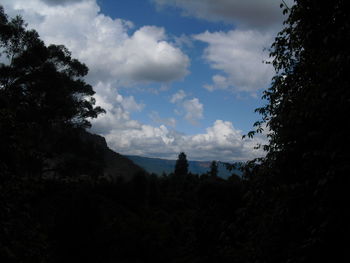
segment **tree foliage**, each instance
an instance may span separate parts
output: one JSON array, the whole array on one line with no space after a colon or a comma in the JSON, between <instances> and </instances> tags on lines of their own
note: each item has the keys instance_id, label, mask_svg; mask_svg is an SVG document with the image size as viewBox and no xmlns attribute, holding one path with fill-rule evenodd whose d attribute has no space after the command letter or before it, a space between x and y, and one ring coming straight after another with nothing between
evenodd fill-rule
<instances>
[{"instance_id":1,"label":"tree foliage","mask_svg":"<svg viewBox=\"0 0 350 263\"><path fill-rule=\"evenodd\" d=\"M95 101L92 96L94 92L91 86L85 82L83 78L88 72L88 68L77 60L72 58L70 52L63 46L54 45L46 46L35 30L27 30L23 19L18 16L9 20L0 6L0 106L0 131L2 147L2 164L8 168L18 166L22 172L29 170L29 165L36 174L43 166L43 160L55 151L54 144L59 141L63 131L70 129L84 128L90 126L89 119L94 118L104 110L99 107L94 107Z\"/></svg>"},{"instance_id":2,"label":"tree foliage","mask_svg":"<svg viewBox=\"0 0 350 263\"><path fill-rule=\"evenodd\" d=\"M349 8L345 2L340 0L322 2L311 0L297 1L290 11L289 17L285 22L285 27L277 36L271 48L271 55L276 73L273 79L271 87L264 93L264 98L268 100L268 105L256 110L261 113L271 132L267 158L272 161L277 159L282 162L290 163L284 156L288 158L292 155L311 170L317 169L318 165L312 161L324 159L328 165L335 164L344 158L346 144L338 138L347 139L347 131L344 127L344 118L349 112L349 77L347 69L350 63L349 50L350 37L348 33L350 26L347 14ZM291 171L296 172L295 168L289 167ZM294 174L294 179L298 178L298 174ZM329 165L327 169L334 169Z\"/></svg>"},{"instance_id":3,"label":"tree foliage","mask_svg":"<svg viewBox=\"0 0 350 263\"><path fill-rule=\"evenodd\" d=\"M216 161L212 161L210 167L210 169L209 174L214 177L216 177L218 174L218 163Z\"/></svg>"},{"instance_id":4,"label":"tree foliage","mask_svg":"<svg viewBox=\"0 0 350 263\"><path fill-rule=\"evenodd\" d=\"M182 176L187 175L188 173L188 163L186 155L184 152L181 152L178 156L178 158L175 165L175 169L174 171L175 175Z\"/></svg>"},{"instance_id":5,"label":"tree foliage","mask_svg":"<svg viewBox=\"0 0 350 263\"><path fill-rule=\"evenodd\" d=\"M39 222L38 215L48 212L41 209L38 204L41 194L45 187L44 176L48 174L62 178L68 175L77 176L84 172L89 175L96 174L101 175L102 158L98 154L99 150L94 145L86 143L80 135L82 130L90 125L89 119L94 118L104 111L99 107L94 107L95 101L92 96L94 92L91 86L86 83L83 78L88 73L88 68L77 60L72 58L70 52L63 46L51 45L47 47L34 30L27 30L23 19L18 16L10 20L0 5L0 237L0 256L3 261L10 262L47 262L49 245L47 228L50 224ZM55 207L52 202L48 209Z\"/></svg>"},{"instance_id":6,"label":"tree foliage","mask_svg":"<svg viewBox=\"0 0 350 263\"><path fill-rule=\"evenodd\" d=\"M66 124L73 125L77 127L84 127L89 126L88 118L95 118L98 114L102 112L101 108L93 106L95 102L91 96L94 94L93 88L82 79L88 72L88 68L77 60L71 58L71 53L63 46L51 45L47 47L39 37L36 31L32 30L26 30L24 22L19 16L9 21L1 9L1 56L5 63L1 63L0 71L1 73L0 85L1 89L2 107L12 111L19 120L24 120L29 123L33 122L42 125L46 124L52 126L62 124Z\"/></svg>"},{"instance_id":7,"label":"tree foliage","mask_svg":"<svg viewBox=\"0 0 350 263\"><path fill-rule=\"evenodd\" d=\"M350 112L350 78L348 71L350 60L350 33L349 4L342 0L331 1L297 0L291 8L285 8L284 13L288 14L284 28L277 36L271 48L272 63L276 72L270 88L264 92L264 98L268 101L267 105L256 110L263 116L262 121L256 123L258 133L264 122L269 129L269 143L265 147L268 155L256 165L251 165L246 172L250 187L246 210L252 212L248 234L251 248L255 250L253 262L328 262L332 261L345 262L346 254L345 243L349 234L345 212L347 206L343 200L348 199L349 177L348 147L349 143L348 131L345 127L346 119Z\"/></svg>"}]
</instances>

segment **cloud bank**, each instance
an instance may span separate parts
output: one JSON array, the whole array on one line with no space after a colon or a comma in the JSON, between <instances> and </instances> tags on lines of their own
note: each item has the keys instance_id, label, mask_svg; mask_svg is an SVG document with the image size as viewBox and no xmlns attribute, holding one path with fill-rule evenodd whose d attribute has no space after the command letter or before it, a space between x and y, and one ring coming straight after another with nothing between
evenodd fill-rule
<instances>
[{"instance_id":1,"label":"cloud bank","mask_svg":"<svg viewBox=\"0 0 350 263\"><path fill-rule=\"evenodd\" d=\"M179 132L170 127L175 126L175 120L172 118L165 120L159 117L159 113L155 112L151 113L151 118L156 122L163 122L159 126L145 125L138 121L132 119L129 112L124 105L126 101L132 100L137 106L132 108L137 108L142 107L130 97L124 97L119 94L115 95L115 91L110 84L99 82L95 87L97 94L96 98L97 104L105 108L108 112L97 119L92 120L93 126L92 131L104 135L109 146L113 149L123 154L134 155L172 159L176 159L179 152L184 151L191 160L208 160L237 161L246 160L263 156L263 151L254 149L257 144L266 144L266 138L262 136L258 136L252 139L242 139L243 132L234 127L230 121L217 120L201 134L187 135ZM180 101L176 101L180 106L190 102L189 110L183 113L184 118L190 113L190 119L196 119L198 113L197 108L199 103L198 99L186 99L187 95L183 95ZM181 91L176 94L183 94Z\"/></svg>"},{"instance_id":2,"label":"cloud bank","mask_svg":"<svg viewBox=\"0 0 350 263\"><path fill-rule=\"evenodd\" d=\"M261 138L248 139L242 140L242 132L234 128L231 122L217 120L211 127L207 128L205 133L193 135L185 135L169 129L164 125L156 127L139 123L132 123L127 130L123 129L118 131L112 130L105 135L108 144L114 149L118 149L119 152L132 155L139 155L151 157L157 157L171 159L176 159L179 152L184 151L191 160L212 160L233 161L241 161L263 156L262 150L254 150L253 148L259 143L265 144L265 140Z\"/></svg>"}]
</instances>

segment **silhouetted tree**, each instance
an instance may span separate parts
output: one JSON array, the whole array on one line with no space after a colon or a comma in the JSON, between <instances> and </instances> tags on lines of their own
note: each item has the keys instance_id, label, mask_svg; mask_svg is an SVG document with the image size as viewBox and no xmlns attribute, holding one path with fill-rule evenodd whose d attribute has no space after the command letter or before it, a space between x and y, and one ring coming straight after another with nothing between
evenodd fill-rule
<instances>
[{"instance_id":1,"label":"silhouetted tree","mask_svg":"<svg viewBox=\"0 0 350 263\"><path fill-rule=\"evenodd\" d=\"M262 122L256 122L257 132L261 132L265 122L269 129L269 143L265 147L267 154L266 158L261 159L257 166L252 165L246 172L251 175L249 199L250 212L254 211L255 223L258 229L253 231L251 226L249 242L255 241L254 249L256 258L251 260L255 262L328 262L332 261L345 262L349 260L345 245L349 235L348 218L344 218L346 204L343 200L348 200L349 178L349 132L344 125L344 117L350 114L350 77L348 69L350 65L350 9L348 3L342 0L330 1L304 0L296 0L294 5L283 10L290 15L285 22L285 27L277 36L271 48L272 63L276 72L270 88L264 92L264 97L267 101L267 105L257 110L263 117ZM260 212L263 216L257 217Z\"/></svg>"},{"instance_id":2,"label":"silhouetted tree","mask_svg":"<svg viewBox=\"0 0 350 263\"><path fill-rule=\"evenodd\" d=\"M212 161L210 167L210 172L209 172L211 176L216 177L218 174L218 163L216 161Z\"/></svg>"},{"instance_id":3,"label":"silhouetted tree","mask_svg":"<svg viewBox=\"0 0 350 263\"><path fill-rule=\"evenodd\" d=\"M40 180L45 170L54 168L58 159L66 159L68 155L80 158L75 154L84 150L86 159L93 160L95 155L88 155L96 150L93 145L88 146L75 140L74 143L79 144L76 152L64 153L59 151L72 135L76 135L80 130L90 125L88 120L95 117L104 110L99 107L94 107L95 101L92 97L94 92L91 86L86 83L83 78L88 73L88 68L77 60L71 58L70 52L63 46L51 45L47 47L34 30L27 30L24 21L18 16L9 20L3 9L0 5L0 190L0 249L1 259L6 262L48 262L51 247L48 243L48 236L52 226L45 221L40 223L40 219L45 217L57 208L58 204L51 203L46 207L50 212L41 207L40 202L46 199L48 195L42 195L46 190L48 181ZM94 174L100 168L100 163L91 165Z\"/></svg>"},{"instance_id":4,"label":"silhouetted tree","mask_svg":"<svg viewBox=\"0 0 350 263\"><path fill-rule=\"evenodd\" d=\"M181 152L178 156L178 158L175 165L175 169L174 172L176 176L183 176L188 174L188 163L186 155L184 152Z\"/></svg>"},{"instance_id":5,"label":"silhouetted tree","mask_svg":"<svg viewBox=\"0 0 350 263\"><path fill-rule=\"evenodd\" d=\"M16 166L24 175L32 169L31 173L39 173L43 166L43 161L54 152L53 145L59 138L62 130L75 128L84 128L90 125L88 119L94 118L104 111L99 107L94 107L95 101L92 96L94 92L91 86L85 82L83 78L88 72L88 68L77 60L72 58L70 52L63 46L51 45L47 47L34 30L27 30L23 19L18 16L9 21L2 7L0 7L0 54L1 58L0 69L0 129L1 139L4 143L1 148L2 160L3 165L12 169Z\"/></svg>"}]
</instances>

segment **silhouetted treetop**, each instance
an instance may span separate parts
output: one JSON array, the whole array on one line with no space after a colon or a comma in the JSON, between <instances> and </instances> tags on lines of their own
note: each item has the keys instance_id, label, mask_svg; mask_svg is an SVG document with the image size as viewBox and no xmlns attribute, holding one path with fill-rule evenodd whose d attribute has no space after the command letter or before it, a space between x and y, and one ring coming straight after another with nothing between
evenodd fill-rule
<instances>
[{"instance_id":1,"label":"silhouetted treetop","mask_svg":"<svg viewBox=\"0 0 350 263\"><path fill-rule=\"evenodd\" d=\"M54 45L46 46L35 30L27 30L26 25L20 15L10 20L0 5L0 139L1 147L0 151L1 157L0 164L8 168L11 167L13 173L24 174L39 174L43 171L44 162L50 158L53 164L52 157L67 138L68 134L73 134L67 130L77 130L91 126L89 121L105 111L101 108L95 106L94 92L91 85L87 84L83 78L88 72L87 66L72 57L68 49L61 45Z\"/></svg>"},{"instance_id":2,"label":"silhouetted treetop","mask_svg":"<svg viewBox=\"0 0 350 263\"><path fill-rule=\"evenodd\" d=\"M188 173L188 163L186 155L184 152L181 152L178 156L178 158L175 165L175 169L174 171L175 175L187 175Z\"/></svg>"},{"instance_id":3,"label":"silhouetted treetop","mask_svg":"<svg viewBox=\"0 0 350 263\"><path fill-rule=\"evenodd\" d=\"M46 47L36 31L32 30L27 30L24 22L22 18L18 16L9 21L2 8L0 9L0 54L2 62L0 65L0 75L1 109L8 108L17 118L27 122L43 123L52 125L57 124L68 124L77 127L86 127L90 125L88 118L94 118L104 111L99 107L94 107L95 101L91 96L95 94L92 87L84 81L83 77L88 73L88 67L75 59L71 58L71 54L64 46L58 45L51 45Z\"/></svg>"},{"instance_id":4,"label":"silhouetted treetop","mask_svg":"<svg viewBox=\"0 0 350 263\"><path fill-rule=\"evenodd\" d=\"M210 167L210 172L209 172L211 176L215 176L214 177L218 175L218 163L216 161L212 161Z\"/></svg>"},{"instance_id":5,"label":"silhouetted treetop","mask_svg":"<svg viewBox=\"0 0 350 263\"><path fill-rule=\"evenodd\" d=\"M276 72L269 89L265 91L263 96L267 101L267 105L256 110L263 115L262 121L255 124L259 133L265 122L269 130L269 144L265 147L268 156L245 171L249 181L248 210L261 215L250 220L255 229L251 229L246 243L254 244L251 250L257 252L249 262L349 262L349 257L347 245L349 234L347 211L348 190L350 185L349 175L349 131L346 127L347 117L350 113L350 75L348 69L350 65L350 7L347 1L342 0L328 1L306 0L296 0L293 6L283 11L289 14L284 28L277 36L271 47L271 59Z\"/></svg>"},{"instance_id":6,"label":"silhouetted treetop","mask_svg":"<svg viewBox=\"0 0 350 263\"><path fill-rule=\"evenodd\" d=\"M266 106L258 109L271 132L269 144L266 148L268 152L267 158L271 160L281 160L293 156L295 162L309 163L309 169L315 169L319 166L313 157L337 160L344 158L345 148L346 143L338 138L349 138L348 132L344 127L344 116L348 116L350 109L349 101L350 95L348 69L350 65L350 25L348 16L349 8L345 1L323 1L308 0L304 1L296 1L294 6L284 12L290 12L288 18L285 22L285 27L277 36L271 48L272 63L276 72L270 88L264 92L264 97L268 102ZM295 171L295 178L298 173L293 166L291 170ZM258 129L262 123L257 121ZM282 162L293 163L286 160Z\"/></svg>"}]
</instances>

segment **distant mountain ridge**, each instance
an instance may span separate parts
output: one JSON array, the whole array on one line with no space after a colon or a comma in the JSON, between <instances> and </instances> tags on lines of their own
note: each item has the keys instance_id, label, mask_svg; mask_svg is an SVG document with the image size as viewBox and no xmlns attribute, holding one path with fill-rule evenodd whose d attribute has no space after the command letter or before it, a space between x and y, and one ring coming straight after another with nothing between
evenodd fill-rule
<instances>
[{"instance_id":1,"label":"distant mountain ridge","mask_svg":"<svg viewBox=\"0 0 350 263\"><path fill-rule=\"evenodd\" d=\"M138 156L130 155L124 155L132 161L137 165L141 167L150 173L154 173L160 175L164 173L168 174L174 172L174 168L175 166L176 160L169 160L158 158L154 158ZM188 161L189 165L189 172L196 174L202 174L207 173L210 169L211 161ZM218 176L219 176L225 179L229 177L233 173L240 175L242 173L238 170L228 171L225 166L223 162L218 162Z\"/></svg>"},{"instance_id":2,"label":"distant mountain ridge","mask_svg":"<svg viewBox=\"0 0 350 263\"><path fill-rule=\"evenodd\" d=\"M81 139L87 143L92 144L99 148L99 151L102 155L102 159L104 163L104 175L108 177L113 178L120 176L124 177L125 179L129 179L137 173L145 171L149 173L154 173L161 176L164 173L169 174L173 172L177 160L170 160L158 158L154 158L130 155L122 155L111 150L107 145L105 138L99 135L83 131L80 136ZM211 161L188 161L189 165L189 171L193 174L204 174L210 171ZM238 170L228 171L224 163L222 162L218 162L218 175L222 178L226 179L233 173L241 175L241 171Z\"/></svg>"}]
</instances>

